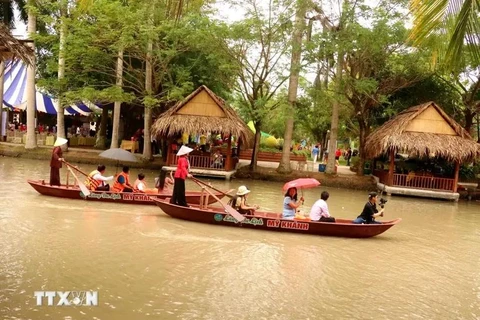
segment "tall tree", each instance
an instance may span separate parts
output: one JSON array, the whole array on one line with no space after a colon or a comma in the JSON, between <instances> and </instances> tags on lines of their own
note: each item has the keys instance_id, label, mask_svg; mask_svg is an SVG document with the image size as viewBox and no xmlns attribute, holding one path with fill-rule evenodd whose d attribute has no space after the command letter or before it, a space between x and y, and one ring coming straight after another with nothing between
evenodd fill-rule
<instances>
[{"instance_id":1,"label":"tall tree","mask_svg":"<svg viewBox=\"0 0 480 320\"><path fill-rule=\"evenodd\" d=\"M480 65L480 4L478 0L410 0L410 7L414 17L413 28L410 37L416 45L424 45L433 36L444 34L448 35L448 45L443 45L443 42L438 43L437 48L434 52L434 57L444 56L446 64L450 70L456 69L461 62L464 54L469 55L474 65Z\"/></svg>"},{"instance_id":2,"label":"tall tree","mask_svg":"<svg viewBox=\"0 0 480 320\"><path fill-rule=\"evenodd\" d=\"M223 48L235 59L238 82L235 89L238 94L238 108L244 117L253 121L255 129L255 140L250 167L251 171L256 169L263 119L272 116L272 110L278 105L268 103L275 95L277 91L285 82L289 78L282 73L287 67L284 61L285 55L289 50L288 40L291 29L292 7L292 1L273 1L245 0L240 2L246 13L245 19L230 25L230 36L224 39ZM289 149L289 145L284 147Z\"/></svg>"},{"instance_id":3,"label":"tall tree","mask_svg":"<svg viewBox=\"0 0 480 320\"><path fill-rule=\"evenodd\" d=\"M292 140L292 136L294 124L294 117L297 100L298 85L301 66L302 44L303 35L305 27L305 17L307 9L306 2L303 0L297 0L296 7L295 25L292 38L291 53L290 72L288 92L288 101L287 118L285 124L284 146L288 146L283 148L282 157L278 167L277 171L281 173L287 173L291 172L290 161L290 147Z\"/></svg>"},{"instance_id":4,"label":"tall tree","mask_svg":"<svg viewBox=\"0 0 480 320\"><path fill-rule=\"evenodd\" d=\"M36 64L35 57L32 58L32 63L28 65L27 70L27 139L25 147L27 149L33 149L37 147L37 144L35 130L36 130L35 123L36 95L35 80L36 69ZM35 1L33 0L28 1L28 35L30 40L33 40L29 44L34 52L35 46L33 39L36 33L36 22Z\"/></svg>"}]
</instances>

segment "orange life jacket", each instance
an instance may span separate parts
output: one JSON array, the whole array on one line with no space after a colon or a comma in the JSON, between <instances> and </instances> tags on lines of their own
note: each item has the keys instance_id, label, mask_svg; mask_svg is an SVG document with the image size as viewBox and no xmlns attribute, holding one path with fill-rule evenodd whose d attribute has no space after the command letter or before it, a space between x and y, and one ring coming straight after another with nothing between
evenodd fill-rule
<instances>
[{"instance_id":1,"label":"orange life jacket","mask_svg":"<svg viewBox=\"0 0 480 320\"><path fill-rule=\"evenodd\" d=\"M115 192L123 192L124 188L125 188L124 185L128 185L129 185L129 177L127 173L121 172L115 178L115 180L112 187L112 191ZM121 176L123 176L125 180L125 182L123 186L122 184L118 182L118 178Z\"/></svg>"},{"instance_id":2,"label":"orange life jacket","mask_svg":"<svg viewBox=\"0 0 480 320\"><path fill-rule=\"evenodd\" d=\"M133 187L135 192L139 191L138 186L138 185L142 183L144 185L144 189L143 192L146 192L147 188L146 182L143 180L141 180L137 179L134 184Z\"/></svg>"},{"instance_id":3,"label":"orange life jacket","mask_svg":"<svg viewBox=\"0 0 480 320\"><path fill-rule=\"evenodd\" d=\"M101 184L102 184L102 181L95 180L93 177L97 174L99 174L101 173L97 170L95 170L91 172L86 179L84 184L85 184L88 189L92 191L95 191L97 187Z\"/></svg>"}]
</instances>

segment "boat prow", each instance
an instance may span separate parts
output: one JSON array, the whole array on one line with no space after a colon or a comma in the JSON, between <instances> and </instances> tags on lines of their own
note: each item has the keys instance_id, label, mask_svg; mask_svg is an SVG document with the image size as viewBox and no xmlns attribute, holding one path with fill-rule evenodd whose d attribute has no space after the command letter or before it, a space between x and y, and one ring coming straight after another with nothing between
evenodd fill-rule
<instances>
[{"instance_id":1,"label":"boat prow","mask_svg":"<svg viewBox=\"0 0 480 320\"><path fill-rule=\"evenodd\" d=\"M184 220L210 224L265 230L329 236L356 238L367 238L376 236L381 234L400 222L401 218L376 224L353 224L352 220L336 219L335 223L309 221L310 220L290 220L282 219L280 213L264 212L256 212L255 215L245 215L246 219L240 223L230 215L225 212L224 208L220 207L209 206L206 208L201 208L197 206L186 207L175 205L161 199L155 199L154 201L157 206L161 208L164 212L172 217Z\"/></svg>"}]
</instances>

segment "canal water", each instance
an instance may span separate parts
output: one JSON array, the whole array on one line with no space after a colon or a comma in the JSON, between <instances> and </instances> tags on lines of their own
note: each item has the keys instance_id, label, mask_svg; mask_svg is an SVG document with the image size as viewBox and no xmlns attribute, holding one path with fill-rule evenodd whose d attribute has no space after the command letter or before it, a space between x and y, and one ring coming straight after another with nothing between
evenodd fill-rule
<instances>
[{"instance_id":1,"label":"canal water","mask_svg":"<svg viewBox=\"0 0 480 320\"><path fill-rule=\"evenodd\" d=\"M205 225L173 219L154 206L120 205L69 200L38 195L27 183L27 179L49 179L49 162L0 158L0 319L259 319L480 319L480 202L450 202L412 198L388 197L384 219L403 218L402 222L378 237L367 239L350 239L280 233ZM334 217L353 219L358 215L367 199L367 192L318 187L304 192L305 204L301 209L307 211L324 189L330 191L329 208ZM282 206L282 184L262 181L212 180L213 184L222 189L236 188L245 183L252 191L248 201L267 210L280 210ZM34 296L34 291L98 291L98 306L48 306L46 297L39 307ZM158 172L146 172L150 186ZM107 168L107 174L114 173L115 168ZM187 189L194 189L195 185L188 182ZM94 166L81 166L87 172ZM60 177L65 181L65 168Z\"/></svg>"}]
</instances>

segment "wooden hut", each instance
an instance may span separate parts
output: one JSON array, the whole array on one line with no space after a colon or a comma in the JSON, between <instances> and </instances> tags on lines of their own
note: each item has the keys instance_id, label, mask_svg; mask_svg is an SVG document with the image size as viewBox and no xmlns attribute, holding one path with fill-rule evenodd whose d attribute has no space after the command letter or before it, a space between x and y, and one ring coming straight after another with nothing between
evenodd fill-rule
<instances>
[{"instance_id":1,"label":"wooden hut","mask_svg":"<svg viewBox=\"0 0 480 320\"><path fill-rule=\"evenodd\" d=\"M33 50L25 45L22 41L15 39L10 33L8 27L4 24L0 22L0 62L4 62L8 60L16 59L20 59L29 65L32 61L33 55Z\"/></svg>"},{"instance_id":2,"label":"wooden hut","mask_svg":"<svg viewBox=\"0 0 480 320\"><path fill-rule=\"evenodd\" d=\"M222 153L226 155L224 166L212 168L211 153L199 150L194 151L190 156L190 163L192 168L197 168L230 171L234 169L234 164L232 160L232 146L230 137L235 136L239 142L247 143L252 139L253 135L251 131L243 121L231 107L222 99L205 86L201 86L192 93L169 110L156 120L152 127L153 135L171 138L169 144L167 158L167 166L176 165L177 159L174 153L176 147L175 139L186 133L201 135L202 134L220 134L227 138L227 148Z\"/></svg>"},{"instance_id":3,"label":"wooden hut","mask_svg":"<svg viewBox=\"0 0 480 320\"><path fill-rule=\"evenodd\" d=\"M365 151L368 158L374 159L386 154L389 158L388 171L374 168L373 174L378 177L380 182L386 186L415 189L431 190L456 193L457 191L460 164L474 160L480 153L480 145L474 141L467 131L448 115L437 105L433 102L428 102L405 110L373 132L367 139ZM395 171L395 155L400 152L407 153L410 157L425 158L435 157L444 159L455 164L454 176L449 178L443 177L437 177L430 173L422 173L410 172L406 174Z\"/></svg>"}]
</instances>

